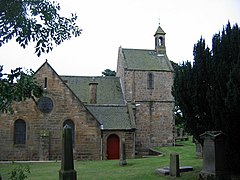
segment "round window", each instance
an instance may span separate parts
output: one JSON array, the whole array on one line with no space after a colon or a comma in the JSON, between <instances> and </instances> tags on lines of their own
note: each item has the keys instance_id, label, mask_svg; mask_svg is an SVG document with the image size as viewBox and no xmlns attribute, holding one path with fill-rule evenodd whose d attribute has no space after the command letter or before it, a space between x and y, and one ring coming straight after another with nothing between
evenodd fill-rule
<instances>
[{"instance_id":1,"label":"round window","mask_svg":"<svg viewBox=\"0 0 240 180\"><path fill-rule=\"evenodd\" d=\"M38 108L41 112L46 113L50 113L53 109L53 100L52 102L51 98L47 97L42 97L38 100L37 105Z\"/></svg>"}]
</instances>

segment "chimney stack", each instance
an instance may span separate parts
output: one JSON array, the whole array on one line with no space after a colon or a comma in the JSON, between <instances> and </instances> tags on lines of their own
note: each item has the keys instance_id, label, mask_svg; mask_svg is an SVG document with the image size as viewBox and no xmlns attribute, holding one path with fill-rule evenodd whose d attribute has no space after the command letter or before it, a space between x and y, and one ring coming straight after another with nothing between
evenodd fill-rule
<instances>
[{"instance_id":1,"label":"chimney stack","mask_svg":"<svg viewBox=\"0 0 240 180\"><path fill-rule=\"evenodd\" d=\"M96 104L97 102L97 87L98 83L96 81L95 83L95 78L92 79L93 81L89 83L89 103L92 104Z\"/></svg>"}]
</instances>

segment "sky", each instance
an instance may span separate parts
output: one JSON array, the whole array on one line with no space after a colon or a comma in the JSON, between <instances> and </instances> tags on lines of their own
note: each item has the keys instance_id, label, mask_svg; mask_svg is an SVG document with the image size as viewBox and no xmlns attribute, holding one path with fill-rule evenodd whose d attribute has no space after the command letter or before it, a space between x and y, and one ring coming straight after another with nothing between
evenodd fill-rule
<instances>
[{"instance_id":1,"label":"sky","mask_svg":"<svg viewBox=\"0 0 240 180\"><path fill-rule=\"evenodd\" d=\"M211 49L212 36L222 30L229 21L232 25L236 23L240 25L240 0L66 0L55 0L60 3L61 9L60 14L66 17L70 17L71 13L76 13L78 17L77 24L82 30L82 34L78 37L64 42L60 45L55 47L52 52L43 55L39 57L34 53L34 43L30 44L26 49L21 48L14 40L12 40L0 47L0 64L4 66L4 71L7 72L18 67L22 67L25 69L31 69L35 71L47 60L59 75L96 76L101 76L103 71L106 69L116 70L117 64L118 51L119 47L137 49L154 49L154 36L159 24L166 33L165 38L166 51L169 59L177 63L180 63L187 60L193 61L193 47L202 36Z\"/></svg>"}]
</instances>

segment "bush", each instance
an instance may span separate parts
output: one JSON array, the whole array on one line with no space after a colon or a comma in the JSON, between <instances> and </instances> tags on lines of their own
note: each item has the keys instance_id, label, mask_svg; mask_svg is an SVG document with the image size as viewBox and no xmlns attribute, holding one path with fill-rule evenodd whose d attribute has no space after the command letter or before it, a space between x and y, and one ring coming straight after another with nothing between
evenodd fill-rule
<instances>
[{"instance_id":1,"label":"bush","mask_svg":"<svg viewBox=\"0 0 240 180\"><path fill-rule=\"evenodd\" d=\"M20 165L16 167L8 174L10 175L9 180L22 180L27 179L28 176L26 175L30 173L30 167L27 165L23 166L25 165Z\"/></svg>"}]
</instances>

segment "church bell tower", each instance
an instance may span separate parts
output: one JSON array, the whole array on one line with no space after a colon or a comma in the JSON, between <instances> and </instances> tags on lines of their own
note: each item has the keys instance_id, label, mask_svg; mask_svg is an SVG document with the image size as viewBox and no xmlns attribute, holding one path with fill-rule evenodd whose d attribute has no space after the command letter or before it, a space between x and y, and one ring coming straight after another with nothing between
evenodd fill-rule
<instances>
[{"instance_id":1,"label":"church bell tower","mask_svg":"<svg viewBox=\"0 0 240 180\"><path fill-rule=\"evenodd\" d=\"M154 36L155 38L155 47L156 53L160 55L160 54L164 54L162 55L166 54L165 39L165 34L166 34L160 26L160 23L158 27L158 28Z\"/></svg>"}]
</instances>

